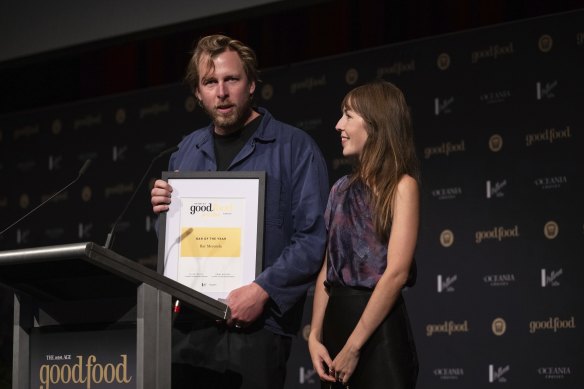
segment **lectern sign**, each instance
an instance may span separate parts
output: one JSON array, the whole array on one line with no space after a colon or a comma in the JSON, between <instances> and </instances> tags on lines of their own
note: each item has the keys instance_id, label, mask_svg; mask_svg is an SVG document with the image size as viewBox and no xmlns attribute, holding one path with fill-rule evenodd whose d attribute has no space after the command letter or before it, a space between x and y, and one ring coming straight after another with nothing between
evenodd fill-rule
<instances>
[{"instance_id":1,"label":"lectern sign","mask_svg":"<svg viewBox=\"0 0 584 389\"><path fill-rule=\"evenodd\" d=\"M136 352L135 331L120 329L94 332L90 331L84 331L44 333L35 328L31 335L31 388L47 389L100 388L136 388Z\"/></svg>"}]
</instances>

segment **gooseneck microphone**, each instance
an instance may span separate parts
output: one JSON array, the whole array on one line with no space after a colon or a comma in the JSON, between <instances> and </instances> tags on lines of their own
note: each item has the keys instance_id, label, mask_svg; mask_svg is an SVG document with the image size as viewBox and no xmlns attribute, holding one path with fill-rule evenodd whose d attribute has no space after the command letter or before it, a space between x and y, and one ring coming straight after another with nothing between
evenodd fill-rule
<instances>
[{"instance_id":1,"label":"gooseneck microphone","mask_svg":"<svg viewBox=\"0 0 584 389\"><path fill-rule=\"evenodd\" d=\"M112 228L108 234L103 248L110 249L113 244L113 237L115 233L115 230L118 224L127 211L133 200L138 192L139 189L143 183L155 162L162 157L178 150L178 146L174 146L164 150L154 157L142 177L135 189L132 195L117 219L115 221L112 226Z\"/></svg>"},{"instance_id":2,"label":"gooseneck microphone","mask_svg":"<svg viewBox=\"0 0 584 389\"><path fill-rule=\"evenodd\" d=\"M87 159L84 163L79 171L78 176L72 181L67 185L57 192L44 201L36 207L27 213L19 219L6 228L0 232L0 235L2 235L31 214L61 193L79 180L82 175L86 172L91 163L91 159Z\"/></svg>"}]
</instances>

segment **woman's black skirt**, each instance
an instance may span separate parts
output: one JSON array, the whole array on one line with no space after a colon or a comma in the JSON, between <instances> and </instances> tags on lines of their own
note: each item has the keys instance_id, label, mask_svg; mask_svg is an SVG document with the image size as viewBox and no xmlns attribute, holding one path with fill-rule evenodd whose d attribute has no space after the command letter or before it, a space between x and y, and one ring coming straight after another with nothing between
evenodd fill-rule
<instances>
[{"instance_id":1,"label":"woman's black skirt","mask_svg":"<svg viewBox=\"0 0 584 389\"><path fill-rule=\"evenodd\" d=\"M348 384L351 389L413 389L416 383L418 371L418 362L413 337L405 304L401 293L390 313L375 331L361 350L358 364ZM323 328L323 341L332 359L340 352L359 320L373 291L369 290L341 287L332 287L329 291L329 299L325 313ZM339 384L323 383L321 388L344 388Z\"/></svg>"}]
</instances>

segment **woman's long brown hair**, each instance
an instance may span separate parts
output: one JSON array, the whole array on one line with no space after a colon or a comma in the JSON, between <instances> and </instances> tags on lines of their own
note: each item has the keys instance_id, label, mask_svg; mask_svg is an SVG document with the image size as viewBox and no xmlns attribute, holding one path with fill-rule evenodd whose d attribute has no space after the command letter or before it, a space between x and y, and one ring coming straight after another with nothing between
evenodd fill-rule
<instances>
[{"instance_id":1,"label":"woman's long brown hair","mask_svg":"<svg viewBox=\"0 0 584 389\"><path fill-rule=\"evenodd\" d=\"M419 181L419 162L416 155L410 113L404 96L400 89L387 81L377 81L353 89L346 95L342 103L342 109L351 109L364 119L368 138L359 159L359 163L355 172L351 177L351 182L360 181L366 185L370 192L375 230L378 236L384 241L388 240L393 214L393 206L398 184L403 175L407 174Z\"/></svg>"}]
</instances>

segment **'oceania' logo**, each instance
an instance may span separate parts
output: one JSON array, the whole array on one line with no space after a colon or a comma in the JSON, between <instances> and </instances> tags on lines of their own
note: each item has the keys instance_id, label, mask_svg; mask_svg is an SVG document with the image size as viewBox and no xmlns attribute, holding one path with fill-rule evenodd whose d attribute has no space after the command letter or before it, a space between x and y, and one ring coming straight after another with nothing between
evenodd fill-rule
<instances>
[{"instance_id":1,"label":"'oceania' logo","mask_svg":"<svg viewBox=\"0 0 584 389\"><path fill-rule=\"evenodd\" d=\"M455 275L443 278L443 276L441 275L437 275L437 289L438 293L447 292L454 292L455 290L453 286L454 282L456 282L457 278L457 275Z\"/></svg>"},{"instance_id":2,"label":"'oceania' logo","mask_svg":"<svg viewBox=\"0 0 584 389\"><path fill-rule=\"evenodd\" d=\"M541 367L537 369L538 374L546 379L550 380L554 380L563 379L572 374L571 367L567 366L557 366L555 367Z\"/></svg>"},{"instance_id":3,"label":"'oceania' logo","mask_svg":"<svg viewBox=\"0 0 584 389\"><path fill-rule=\"evenodd\" d=\"M54 228L49 228L44 231L44 235L50 239L54 240L61 239L65 233L65 229L61 227L52 227Z\"/></svg>"},{"instance_id":4,"label":"'oceania' logo","mask_svg":"<svg viewBox=\"0 0 584 389\"><path fill-rule=\"evenodd\" d=\"M504 102L511 97L511 91L509 90L502 90L498 91L486 92L479 96L479 100L484 103L489 104L493 104L500 103Z\"/></svg>"},{"instance_id":5,"label":"'oceania' logo","mask_svg":"<svg viewBox=\"0 0 584 389\"><path fill-rule=\"evenodd\" d=\"M499 382L500 383L507 382L507 379L503 376L510 371L510 367L511 366L507 365L504 367L498 367L495 369L494 365L490 364L489 367L489 383Z\"/></svg>"},{"instance_id":6,"label":"'oceania' logo","mask_svg":"<svg viewBox=\"0 0 584 389\"><path fill-rule=\"evenodd\" d=\"M438 377L442 380L457 380L461 377L464 376L464 369L462 368L437 368L433 370L433 372L434 376Z\"/></svg>"},{"instance_id":7,"label":"'oceania' logo","mask_svg":"<svg viewBox=\"0 0 584 389\"><path fill-rule=\"evenodd\" d=\"M508 273L506 274L491 274L483 276L483 281L487 284L493 287L509 286L511 283L515 282L515 275L512 273Z\"/></svg>"},{"instance_id":8,"label":"'oceania' logo","mask_svg":"<svg viewBox=\"0 0 584 389\"><path fill-rule=\"evenodd\" d=\"M558 279L563 273L563 269L561 268L557 270L548 271L547 272L545 268L541 268L541 287L550 287L548 286L556 287L560 285Z\"/></svg>"},{"instance_id":9,"label":"'oceania' logo","mask_svg":"<svg viewBox=\"0 0 584 389\"><path fill-rule=\"evenodd\" d=\"M568 181L567 176L553 176L551 177L544 177L536 178L534 181L535 186L542 189L547 190L556 189L560 188L563 184L567 184Z\"/></svg>"},{"instance_id":10,"label":"'oceania' logo","mask_svg":"<svg viewBox=\"0 0 584 389\"><path fill-rule=\"evenodd\" d=\"M438 199L441 200L450 200L454 199L462 194L462 188L460 187L452 187L448 188L442 188L430 190L433 197Z\"/></svg>"}]
</instances>

